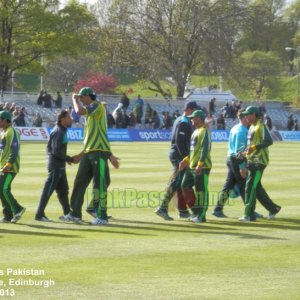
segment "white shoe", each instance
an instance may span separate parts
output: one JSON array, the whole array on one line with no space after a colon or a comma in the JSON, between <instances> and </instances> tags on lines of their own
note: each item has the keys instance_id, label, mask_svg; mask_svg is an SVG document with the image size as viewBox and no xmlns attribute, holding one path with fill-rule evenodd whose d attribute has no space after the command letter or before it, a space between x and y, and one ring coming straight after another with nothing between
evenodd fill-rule
<instances>
[{"instance_id":1,"label":"white shoe","mask_svg":"<svg viewBox=\"0 0 300 300\"><path fill-rule=\"evenodd\" d=\"M53 220L48 218L45 216L39 218L35 218L36 221L45 222L53 222Z\"/></svg>"},{"instance_id":2,"label":"white shoe","mask_svg":"<svg viewBox=\"0 0 300 300\"><path fill-rule=\"evenodd\" d=\"M269 221L270 220L274 219L276 215L280 212L281 208L282 207L277 207L277 211L276 212L272 214L270 213L268 217Z\"/></svg>"},{"instance_id":3,"label":"white shoe","mask_svg":"<svg viewBox=\"0 0 300 300\"><path fill-rule=\"evenodd\" d=\"M190 221L194 223L200 223L200 221L198 217L192 217L194 218L189 218L189 222Z\"/></svg>"},{"instance_id":4,"label":"white shoe","mask_svg":"<svg viewBox=\"0 0 300 300\"><path fill-rule=\"evenodd\" d=\"M24 207L20 212L16 213L11 220L11 223L17 223L21 218L24 213L25 213L26 209Z\"/></svg>"},{"instance_id":5,"label":"white shoe","mask_svg":"<svg viewBox=\"0 0 300 300\"><path fill-rule=\"evenodd\" d=\"M241 222L250 222L250 217L248 217L242 216L244 217L240 217L238 220Z\"/></svg>"},{"instance_id":6,"label":"white shoe","mask_svg":"<svg viewBox=\"0 0 300 300\"><path fill-rule=\"evenodd\" d=\"M61 221L66 222L72 222L78 224L82 224L82 222L81 218L72 216L73 215L68 214L67 215L61 216L59 218Z\"/></svg>"},{"instance_id":7,"label":"white shoe","mask_svg":"<svg viewBox=\"0 0 300 300\"><path fill-rule=\"evenodd\" d=\"M94 219L91 223L93 225L107 225L108 223L108 221L104 219L98 218L98 217Z\"/></svg>"}]
</instances>

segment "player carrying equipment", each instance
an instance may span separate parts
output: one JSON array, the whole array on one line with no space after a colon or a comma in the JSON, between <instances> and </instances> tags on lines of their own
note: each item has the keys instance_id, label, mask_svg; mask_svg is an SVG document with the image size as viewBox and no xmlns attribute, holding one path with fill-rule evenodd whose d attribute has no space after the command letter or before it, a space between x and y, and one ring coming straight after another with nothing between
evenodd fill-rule
<instances>
[{"instance_id":1,"label":"player carrying equipment","mask_svg":"<svg viewBox=\"0 0 300 300\"><path fill-rule=\"evenodd\" d=\"M196 129L192 135L191 140L191 144L190 155L184 158L181 162L179 168L185 171L182 183L183 194L193 212L193 216L189 218L192 222L199 223L206 222L206 212L208 208L209 201L208 186L208 179L212 166L210 154L211 150L211 138L209 130L205 127L205 113L201 110L195 110L192 115L188 116L192 121L193 125ZM195 194L193 190L193 185L195 188Z\"/></svg>"}]
</instances>

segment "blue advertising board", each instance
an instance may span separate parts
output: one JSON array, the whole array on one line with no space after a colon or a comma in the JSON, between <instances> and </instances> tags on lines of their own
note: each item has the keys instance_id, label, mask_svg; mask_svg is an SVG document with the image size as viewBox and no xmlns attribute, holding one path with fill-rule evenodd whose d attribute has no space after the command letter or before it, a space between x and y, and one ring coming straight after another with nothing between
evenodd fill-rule
<instances>
[{"instance_id":1,"label":"blue advertising board","mask_svg":"<svg viewBox=\"0 0 300 300\"><path fill-rule=\"evenodd\" d=\"M171 137L171 130L137 129L108 129L108 137L109 141L128 141L126 142L135 141L145 141L149 142L154 141L170 141ZM35 127L17 127L21 137L21 140L36 141L44 141L48 140L50 132L52 131L52 128L48 128L42 127L39 128ZM300 142L300 131L282 131L272 130L271 134L274 141L291 141ZM229 138L229 130L212 130L211 132L212 142L227 142ZM68 140L71 141L83 141L84 133L83 128L69 128L67 132Z\"/></svg>"},{"instance_id":2,"label":"blue advertising board","mask_svg":"<svg viewBox=\"0 0 300 300\"><path fill-rule=\"evenodd\" d=\"M136 129L108 129L108 137L109 141L145 141L149 142L154 141L170 141L171 137L171 130L166 130ZM83 128L69 128L67 133L69 141L83 141ZM212 141L228 141L229 135L229 131L225 130L214 130L210 133L212 134ZM51 129L48 129L49 133L51 132Z\"/></svg>"},{"instance_id":3,"label":"blue advertising board","mask_svg":"<svg viewBox=\"0 0 300 300\"><path fill-rule=\"evenodd\" d=\"M227 130L212 130L211 133L211 137L212 141L217 142L221 142L228 141L229 139L229 131Z\"/></svg>"},{"instance_id":4,"label":"blue advertising board","mask_svg":"<svg viewBox=\"0 0 300 300\"><path fill-rule=\"evenodd\" d=\"M282 139L282 141L300 141L300 131L279 131L280 135Z\"/></svg>"},{"instance_id":5,"label":"blue advertising board","mask_svg":"<svg viewBox=\"0 0 300 300\"><path fill-rule=\"evenodd\" d=\"M154 130L145 130L131 129L129 131L132 141L145 141L149 142L154 141L170 141L171 137L171 131L169 130L158 130L160 129Z\"/></svg>"},{"instance_id":6,"label":"blue advertising board","mask_svg":"<svg viewBox=\"0 0 300 300\"><path fill-rule=\"evenodd\" d=\"M132 141L132 139L129 133L129 130L125 129L108 129L108 137L109 141Z\"/></svg>"}]
</instances>

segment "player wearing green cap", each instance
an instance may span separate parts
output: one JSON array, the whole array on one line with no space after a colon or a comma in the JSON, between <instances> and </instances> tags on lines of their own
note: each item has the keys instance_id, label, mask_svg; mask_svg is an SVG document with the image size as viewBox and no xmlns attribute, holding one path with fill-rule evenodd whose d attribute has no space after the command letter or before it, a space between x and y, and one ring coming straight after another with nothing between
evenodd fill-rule
<instances>
[{"instance_id":1,"label":"player wearing green cap","mask_svg":"<svg viewBox=\"0 0 300 300\"><path fill-rule=\"evenodd\" d=\"M206 222L206 212L208 208L209 199L208 190L208 180L210 172L212 166L210 154L211 148L211 138L209 130L205 127L205 113L201 110L195 110L192 115L188 116L192 121L193 126L196 128L191 138L191 144L190 155L183 159L180 164L180 170L185 170L184 176L182 182L183 194L188 204L191 208L193 215L189 220L196 223L201 223ZM195 194L193 188L193 187L195 187Z\"/></svg>"},{"instance_id":2,"label":"player wearing green cap","mask_svg":"<svg viewBox=\"0 0 300 300\"><path fill-rule=\"evenodd\" d=\"M269 219L273 219L280 210L282 208L274 203L266 192L261 183L261 179L264 171L269 162L269 154L268 147L274 143L269 132L265 125L264 125L258 108L253 106L248 106L242 114L246 117L251 126L248 132L248 141L246 154L247 158L247 176L245 190L245 209L244 216L238 219L242 222L248 222L256 219L254 213L257 195L259 194L259 199L261 203L269 212Z\"/></svg>"},{"instance_id":3,"label":"player wearing green cap","mask_svg":"<svg viewBox=\"0 0 300 300\"><path fill-rule=\"evenodd\" d=\"M0 112L0 128L2 129L0 137L0 195L1 201L3 208L3 213L4 217L0 219L0 223L9 223L7 222L15 223L19 220L25 211L25 210L17 201L14 197L11 192L11 184L19 170L20 166L20 137L18 132L13 128L11 123L12 117L11 113L5 110Z\"/></svg>"},{"instance_id":4,"label":"player wearing green cap","mask_svg":"<svg viewBox=\"0 0 300 300\"><path fill-rule=\"evenodd\" d=\"M107 136L107 132L106 111L104 106L100 102L96 100L96 95L90 87L83 87L78 94L73 94L72 99L74 108L78 115L82 115L86 116L86 124L84 130L84 148L81 154L81 158L71 197L71 212L67 215L60 218L65 221L71 221L77 223L81 223L82 213L82 207L84 200L84 194L89 184L93 179L93 203L97 203L98 207L95 207L96 219L91 223L94 225L103 225L108 223L107 208L107 189L110 183L109 169L107 161L109 160L115 168L119 168L119 159L111 154L110 145ZM78 102L81 101L82 105Z\"/></svg>"}]
</instances>

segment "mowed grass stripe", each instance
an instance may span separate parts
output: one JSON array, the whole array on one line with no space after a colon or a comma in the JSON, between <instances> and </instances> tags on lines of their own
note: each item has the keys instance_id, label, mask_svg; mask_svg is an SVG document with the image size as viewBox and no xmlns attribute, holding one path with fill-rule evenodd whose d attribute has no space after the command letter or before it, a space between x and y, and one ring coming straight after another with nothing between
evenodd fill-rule
<instances>
[{"instance_id":1,"label":"mowed grass stripe","mask_svg":"<svg viewBox=\"0 0 300 300\"><path fill-rule=\"evenodd\" d=\"M168 159L169 143L112 143L113 153L121 158L121 168L117 170L111 168L111 180L110 191L117 191L116 201L127 190L126 198L108 212L114 216L109 226L99 227L61 223L57 218L63 213L55 194L51 198L46 210L47 216L54 219L56 223L40 223L33 220L38 201L47 173L45 162L45 143L22 143L21 171L14 180L12 191L27 209L19 224L0 224L1 253L3 258L0 269L12 268L37 268L45 270L45 278L52 278L56 283L54 287L47 288L25 286L15 287L16 299L93 299L100 289L99 299L120 299L234 299L238 296L244 299L296 299L300 293L298 284L300 280L299 233L299 181L300 171L297 167L299 144L293 143L275 143L270 149L271 161L264 174L263 183L271 197L283 207L277 218L272 221L264 219L252 224L241 224L236 220L243 213L243 205L240 199L232 200L225 208L225 212L229 217L223 220L218 219L211 215L213 204L209 206L206 224L192 224L177 218L177 211L170 204L170 215L176 219L172 222L164 221L153 213L159 200L152 199L149 192L163 192L170 175L172 167ZM213 143L212 151L213 167L209 182L209 191L216 192L222 188L226 174L227 143ZM74 165L67 168L71 193L78 166ZM83 146L79 143L69 143L69 153L74 154L79 153ZM257 210L266 216L267 212L257 203ZM92 218L83 211L83 218L89 222ZM2 276L1 280L7 280L7 276ZM87 195L91 192L90 186Z\"/></svg>"}]
</instances>

